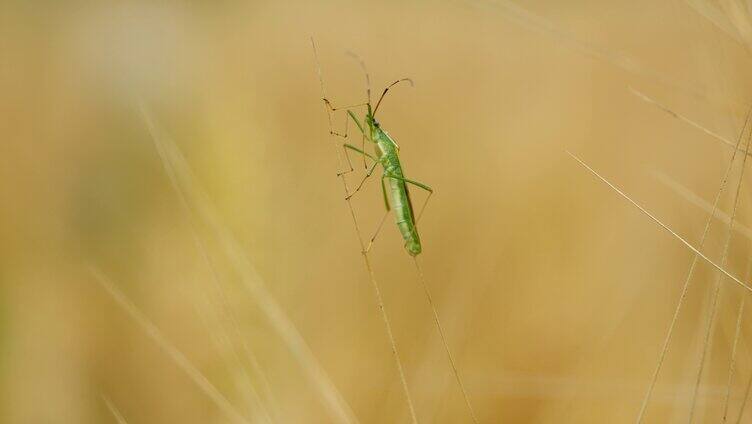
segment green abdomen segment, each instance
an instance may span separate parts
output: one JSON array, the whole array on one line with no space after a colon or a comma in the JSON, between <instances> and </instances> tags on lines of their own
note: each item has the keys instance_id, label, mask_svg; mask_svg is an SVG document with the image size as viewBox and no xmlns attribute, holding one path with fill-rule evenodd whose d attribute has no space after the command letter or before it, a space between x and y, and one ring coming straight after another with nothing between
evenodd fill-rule
<instances>
[{"instance_id":1,"label":"green abdomen segment","mask_svg":"<svg viewBox=\"0 0 752 424\"><path fill-rule=\"evenodd\" d=\"M397 226L405 242L405 247L409 254L413 256L420 254L422 250L420 240L415 223L414 211L405 182L398 179L388 177L391 175L402 178L403 176L400 166L389 166L385 168L385 175L387 175L388 189L390 204L394 212Z\"/></svg>"}]
</instances>

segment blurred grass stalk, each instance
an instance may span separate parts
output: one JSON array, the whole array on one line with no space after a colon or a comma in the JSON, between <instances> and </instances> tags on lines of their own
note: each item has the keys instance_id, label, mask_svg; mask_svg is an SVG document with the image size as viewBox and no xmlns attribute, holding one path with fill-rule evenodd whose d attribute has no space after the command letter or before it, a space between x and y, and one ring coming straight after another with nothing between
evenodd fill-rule
<instances>
[{"instance_id":1,"label":"blurred grass stalk","mask_svg":"<svg viewBox=\"0 0 752 424\"><path fill-rule=\"evenodd\" d=\"M90 270L95 279L107 292L142 328L146 334L160 346L168 355L193 381L220 409L232 422L239 423L249 423L205 376L196 368L184 354L168 341L156 325L151 322L138 308L135 304L126 297L109 278L93 266ZM112 410L111 403L107 402L108 407Z\"/></svg>"},{"instance_id":2,"label":"blurred grass stalk","mask_svg":"<svg viewBox=\"0 0 752 424\"><path fill-rule=\"evenodd\" d=\"M117 422L119 424L128 424L126 419L123 416L118 409L110 399L107 396L103 395L101 396L107 407Z\"/></svg>"},{"instance_id":3,"label":"blurred grass stalk","mask_svg":"<svg viewBox=\"0 0 752 424\"><path fill-rule=\"evenodd\" d=\"M352 410L329 377L298 330L279 304L266 289L262 279L255 268L243 252L237 240L221 222L208 197L198 186L194 179L192 172L184 157L176 145L159 127L147 105L140 103L139 111L146 124L166 172L191 218L206 225L220 242L222 250L239 276L245 289L264 314L306 374L329 412L334 422L343 423L354 423L358 422Z\"/></svg>"}]
</instances>

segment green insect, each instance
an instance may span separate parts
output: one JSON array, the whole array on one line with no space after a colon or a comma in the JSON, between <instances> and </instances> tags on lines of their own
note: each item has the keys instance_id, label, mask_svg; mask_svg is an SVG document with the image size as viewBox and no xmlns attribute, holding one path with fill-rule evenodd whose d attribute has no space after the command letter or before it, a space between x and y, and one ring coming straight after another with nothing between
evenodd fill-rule
<instances>
[{"instance_id":1,"label":"green insect","mask_svg":"<svg viewBox=\"0 0 752 424\"><path fill-rule=\"evenodd\" d=\"M345 198L350 198L362 188L363 184L371 175L380 163L383 169L381 184L386 211L376 232L371 239L366 252L370 249L383 224L384 220L390 211L394 211L396 224L405 242L404 246L411 256L415 256L421 253L422 247L417 228L417 222L420 216L416 217L407 185L410 184L428 191L429 195L421 208L421 214L433 192L432 188L422 183L406 178L399 156L399 146L394 140L381 126L375 117L382 100L390 89L397 84L403 82L409 82L412 86L412 80L404 78L392 83L384 89L375 106L372 109L370 94L370 82L368 90L368 101L364 103L342 108L334 108L327 98L322 99L332 112L339 110L346 109L349 116L355 123L363 136L363 141L361 149L345 142L343 147L363 155L364 159L369 158L373 163L355 190ZM367 108L362 124L351 108L363 106ZM374 155L367 153L364 147L366 139L373 144L375 151ZM347 138L347 132L340 134L332 131L332 134ZM369 81L368 72L365 79Z\"/></svg>"}]
</instances>

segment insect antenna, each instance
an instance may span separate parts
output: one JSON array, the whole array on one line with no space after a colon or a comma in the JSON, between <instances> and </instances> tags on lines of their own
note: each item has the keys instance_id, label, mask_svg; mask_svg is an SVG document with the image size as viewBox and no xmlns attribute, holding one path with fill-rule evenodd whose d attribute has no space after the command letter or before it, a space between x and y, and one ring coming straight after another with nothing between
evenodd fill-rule
<instances>
[{"instance_id":1,"label":"insect antenna","mask_svg":"<svg viewBox=\"0 0 752 424\"><path fill-rule=\"evenodd\" d=\"M371 91L370 76L364 61L355 53L351 51L347 51L346 54L357 61L364 73L366 81L367 97L367 103L370 107L371 101Z\"/></svg>"},{"instance_id":2,"label":"insect antenna","mask_svg":"<svg viewBox=\"0 0 752 424\"><path fill-rule=\"evenodd\" d=\"M366 81L367 99L366 104L370 113L371 103L371 92L370 75L364 61L355 53L351 51L346 51L347 55L356 60L359 64L364 73ZM361 139L361 150L365 150L365 140L366 136L363 132ZM368 169L365 156L363 156L363 164L365 169Z\"/></svg>"},{"instance_id":3,"label":"insect antenna","mask_svg":"<svg viewBox=\"0 0 752 424\"><path fill-rule=\"evenodd\" d=\"M377 102L376 106L373 111L372 115L376 115L375 114L378 109L381 102L391 87L392 87L401 82L405 82L405 81L410 83L411 87L414 87L414 83L412 79L408 78L403 78L396 81L395 81L385 88Z\"/></svg>"}]
</instances>

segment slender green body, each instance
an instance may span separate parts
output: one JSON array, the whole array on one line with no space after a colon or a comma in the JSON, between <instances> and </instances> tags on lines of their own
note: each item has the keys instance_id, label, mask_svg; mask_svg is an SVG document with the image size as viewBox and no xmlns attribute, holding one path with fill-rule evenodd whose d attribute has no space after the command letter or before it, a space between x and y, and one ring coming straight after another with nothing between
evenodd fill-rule
<instances>
[{"instance_id":1,"label":"slender green body","mask_svg":"<svg viewBox=\"0 0 752 424\"><path fill-rule=\"evenodd\" d=\"M370 101L370 89L368 102L357 106L366 106L367 110L362 123L351 109L347 109L348 114L356 124L363 136L364 144L366 139L374 144L375 155L370 154L350 144L344 143L342 147L357 152L374 161L366 175L353 193L348 194L347 199L359 191L363 184L379 164L383 167L383 174L381 180L382 190L387 214L393 209L397 226L405 242L404 246L411 256L416 256L422 252L422 247L417 228L417 221L420 217L416 218L407 184L411 184L429 192L429 196L424 204L423 209L434 190L420 182L405 178L399 156L399 146L381 127L374 117L380 103L389 88L402 81L411 81L407 79L401 79L388 86L383 93L373 110ZM336 111L325 97L324 101L331 111ZM376 238L377 231L371 242ZM343 135L333 132L331 134Z\"/></svg>"},{"instance_id":2,"label":"slender green body","mask_svg":"<svg viewBox=\"0 0 752 424\"><path fill-rule=\"evenodd\" d=\"M384 172L382 180L387 179L388 188L384 192L394 213L397 226L405 242L405 247L410 255L415 256L421 253L422 248L415 220L415 215L399 157L399 147L394 141L380 126L373 118L370 112L366 117L365 122L370 132L370 138L375 147L376 157L383 168Z\"/></svg>"}]
</instances>

